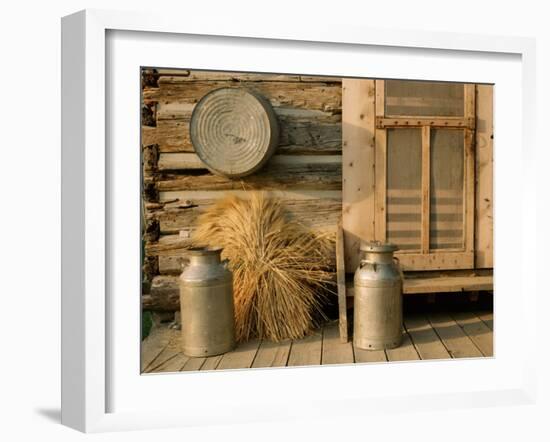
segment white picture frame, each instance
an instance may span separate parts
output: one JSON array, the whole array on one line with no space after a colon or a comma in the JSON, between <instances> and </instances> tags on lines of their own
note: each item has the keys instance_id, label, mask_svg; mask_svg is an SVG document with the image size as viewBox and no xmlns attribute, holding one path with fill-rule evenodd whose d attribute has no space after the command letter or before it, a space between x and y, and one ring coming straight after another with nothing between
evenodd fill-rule
<instances>
[{"instance_id":1,"label":"white picture frame","mask_svg":"<svg viewBox=\"0 0 550 442\"><path fill-rule=\"evenodd\" d=\"M279 419L359 415L383 411L391 413L414 409L449 409L506 404L534 404L536 393L534 346L536 325L527 315L536 306L537 280L528 277L527 258L536 255L535 218L534 176L528 172L534 157L535 48L533 39L408 31L398 32L333 25L329 31L312 23L295 30L289 25L243 22L214 22L198 16L182 25L177 16L89 10L65 17L62 22L62 424L87 432L200 425L212 422L254 422ZM110 144L135 139L138 110L134 121L119 119L121 105L133 109L133 104L114 103L110 95L118 73L108 68L118 57L131 70L145 53L154 53L148 66L210 68L290 72L276 67L277 56L265 57L262 67L238 56L231 62L220 53L215 65L176 66L162 62L187 39L200 46L209 38L244 54L271 50L283 57L288 50L296 51L296 69L318 74L421 79L428 75L420 60L429 60L430 79L488 82L496 82L495 121L495 211L495 293L504 294L495 304L495 358L484 361L474 360L359 366L326 367L203 373L192 378L177 375L139 376L138 369L128 372L124 359L133 364L139 349L139 331L135 328L136 315L119 316L120 306L134 295L139 305L138 291L112 298L113 292L131 279L139 257L129 253L129 267L113 278L113 266L121 259L124 242L115 247L116 241L132 241L132 235L122 235L120 197L133 188L139 194L135 171L123 172L124 152L109 149ZM131 408L133 388L151 395L181 386L185 383L188 394L212 398L212 389L217 389L217 400L208 404L199 399L193 407L177 407L169 402L163 408ZM346 67L345 59L368 52L377 61L387 56L387 63L368 68L362 76L357 67ZM328 382L339 377L345 380L341 391L332 389L328 395L315 395L315 381L321 378ZM522 186L506 185L506 175L520 152ZM504 254L506 232L513 228L517 235L515 261ZM285 382L307 398L291 397L285 407L277 392ZM328 67L326 59L307 60L307 51L318 50L342 59ZM404 380L391 387L382 380L388 373L401 380L406 372L419 381L408 387ZM480 68L478 72L448 65L457 58ZM357 376L366 372L380 385L357 385ZM522 211L515 214L506 212L509 198L521 201ZM443 376L438 379L438 372L456 376L452 391L446 391ZM501 73L484 60L494 57L511 69ZM145 49L148 39L155 42L135 57L136 37ZM272 403L250 402L268 392L273 398ZM399 57L408 59L407 73L396 68ZM505 295L513 289L519 294L513 306ZM522 343L513 360L508 347ZM516 311L516 330L510 328L509 317ZM122 121L108 132L106 121ZM237 398L230 384L240 386L242 394ZM128 354L117 351L123 344L132 347ZM120 391L115 405L111 395L121 384ZM514 103L519 111L505 107Z\"/></svg>"}]
</instances>

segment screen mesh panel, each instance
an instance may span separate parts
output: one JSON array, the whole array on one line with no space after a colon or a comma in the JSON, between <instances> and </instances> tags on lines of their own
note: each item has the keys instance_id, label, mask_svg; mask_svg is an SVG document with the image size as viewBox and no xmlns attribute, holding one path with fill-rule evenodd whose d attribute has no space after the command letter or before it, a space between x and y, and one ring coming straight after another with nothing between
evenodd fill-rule
<instances>
[{"instance_id":1,"label":"screen mesh panel","mask_svg":"<svg viewBox=\"0 0 550 442\"><path fill-rule=\"evenodd\" d=\"M386 80L385 85L385 115L392 116L437 116L460 117L464 116L464 84L460 83L427 82L415 81L391 80Z\"/></svg>"},{"instance_id":2,"label":"screen mesh panel","mask_svg":"<svg viewBox=\"0 0 550 442\"><path fill-rule=\"evenodd\" d=\"M387 225L386 236L388 241L397 245L400 250L419 250L421 242L421 182L422 146L421 129L403 128L405 129L387 129Z\"/></svg>"},{"instance_id":3,"label":"screen mesh panel","mask_svg":"<svg viewBox=\"0 0 550 442\"><path fill-rule=\"evenodd\" d=\"M464 244L463 238L464 234L463 215L464 209L463 199L464 195L464 131L454 129L432 129L430 135L431 140L430 163L430 249L458 249L463 248Z\"/></svg>"}]
</instances>

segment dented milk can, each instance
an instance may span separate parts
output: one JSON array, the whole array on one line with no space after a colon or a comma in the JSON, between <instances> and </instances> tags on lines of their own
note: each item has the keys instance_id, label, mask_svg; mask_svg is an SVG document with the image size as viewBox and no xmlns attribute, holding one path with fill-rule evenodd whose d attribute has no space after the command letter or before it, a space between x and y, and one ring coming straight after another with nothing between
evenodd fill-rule
<instances>
[{"instance_id":1,"label":"dented milk can","mask_svg":"<svg viewBox=\"0 0 550 442\"><path fill-rule=\"evenodd\" d=\"M184 266L179 282L180 288L180 298L182 341L182 350L185 355L193 357L200 357L218 355L232 350L235 346L234 301L233 298L232 273L227 267L227 261L221 261L221 248L193 248L188 251L187 256L189 260Z\"/></svg>"},{"instance_id":2,"label":"dented milk can","mask_svg":"<svg viewBox=\"0 0 550 442\"><path fill-rule=\"evenodd\" d=\"M402 281L401 274L397 259L393 257L393 252L397 250L397 246L387 243L383 244L377 241L367 243L361 246L361 250L365 255L355 273L354 280L354 330L353 342L356 347L368 350L376 350L393 348L401 345L402 335Z\"/></svg>"}]
</instances>

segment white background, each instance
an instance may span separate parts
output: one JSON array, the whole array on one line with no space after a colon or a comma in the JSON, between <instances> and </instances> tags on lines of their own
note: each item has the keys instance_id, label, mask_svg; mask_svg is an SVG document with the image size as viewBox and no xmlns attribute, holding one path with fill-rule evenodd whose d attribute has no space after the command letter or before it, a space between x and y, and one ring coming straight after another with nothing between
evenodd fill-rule
<instances>
[{"instance_id":1,"label":"white background","mask_svg":"<svg viewBox=\"0 0 550 442\"><path fill-rule=\"evenodd\" d=\"M281 1L245 3L237 0L221 2L194 2L138 1L89 1L23 2L3 4L0 45L2 49L0 125L2 129L2 212L1 221L2 243L0 336L2 340L2 357L0 361L0 432L6 432L4 440L30 440L34 439L81 440L84 436L59 425L60 257L59 251L60 225L59 195L60 181L60 17L83 8L111 8L135 10L164 7L182 15L182 24L192 19L194 12L222 15L230 19L231 15L245 16L252 20L284 20L299 23L312 20L379 27L529 36L537 36L538 78L550 78L550 34L547 23L548 13L542 9L543 2L524 1L503 6L504 2L463 1L458 3L394 1L361 6L364 2L316 2ZM494 439L546 440L550 437L547 422L549 414L549 380L540 376L541 406L507 407L432 413L414 412L398 415L380 415L362 421L341 419L319 422L297 422L189 430L169 430L87 436L103 440L199 439L250 440L338 440L349 438L428 440L465 440ZM541 129L550 118L546 101L550 98L547 84L539 82L538 122ZM548 209L539 214L539 251L548 248ZM540 198L546 193L548 178L544 176L550 156L547 151L542 153L538 162ZM539 342L549 343L548 330L542 326L550 305L546 297L536 308L541 326L539 332L546 337ZM539 373L550 373L547 355ZM539 142L548 145L539 129ZM541 356L549 352L548 348L541 347ZM540 265L539 278L545 276Z\"/></svg>"}]
</instances>

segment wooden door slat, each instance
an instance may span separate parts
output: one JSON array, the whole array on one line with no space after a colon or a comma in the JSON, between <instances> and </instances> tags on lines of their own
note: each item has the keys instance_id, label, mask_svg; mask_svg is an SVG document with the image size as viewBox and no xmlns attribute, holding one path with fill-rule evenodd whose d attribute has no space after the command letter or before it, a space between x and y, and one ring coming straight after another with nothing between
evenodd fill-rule
<instances>
[{"instance_id":1,"label":"wooden door slat","mask_svg":"<svg viewBox=\"0 0 550 442\"><path fill-rule=\"evenodd\" d=\"M375 180L373 189L375 202L374 229L374 239L384 242L386 239L387 203L386 199L387 187L387 134L386 130L377 128L375 131L375 149L374 172ZM376 80L375 85L375 93L376 97L375 104L375 114L377 118L384 116L385 110L385 80Z\"/></svg>"},{"instance_id":2,"label":"wooden door slat","mask_svg":"<svg viewBox=\"0 0 550 442\"><path fill-rule=\"evenodd\" d=\"M475 168L476 183L475 226L475 262L476 268L493 268L493 85L476 85L476 113Z\"/></svg>"},{"instance_id":3,"label":"wooden door slat","mask_svg":"<svg viewBox=\"0 0 550 442\"><path fill-rule=\"evenodd\" d=\"M421 214L421 251L425 254L429 253L430 241L430 175L431 171L430 160L430 126L422 126L422 148L421 187L422 191Z\"/></svg>"},{"instance_id":4,"label":"wooden door slat","mask_svg":"<svg viewBox=\"0 0 550 442\"><path fill-rule=\"evenodd\" d=\"M464 184L464 232L465 250L473 255L474 253L474 239L475 203L475 139L473 130L465 130L465 139L464 143L465 153ZM475 267L473 261L471 268Z\"/></svg>"},{"instance_id":5,"label":"wooden door slat","mask_svg":"<svg viewBox=\"0 0 550 442\"><path fill-rule=\"evenodd\" d=\"M450 128L473 128L475 124L475 120L473 118L451 117L435 117L429 118L410 116L401 116L397 117L376 117L376 128L379 129L394 128L425 127Z\"/></svg>"},{"instance_id":6,"label":"wooden door slat","mask_svg":"<svg viewBox=\"0 0 550 442\"><path fill-rule=\"evenodd\" d=\"M343 79L342 84L342 173L345 178L342 182L342 205L346 268L355 269L358 265L360 242L374 239L374 217L375 212L374 189L374 163L375 159L374 132L375 92L375 81L363 79Z\"/></svg>"}]
</instances>

